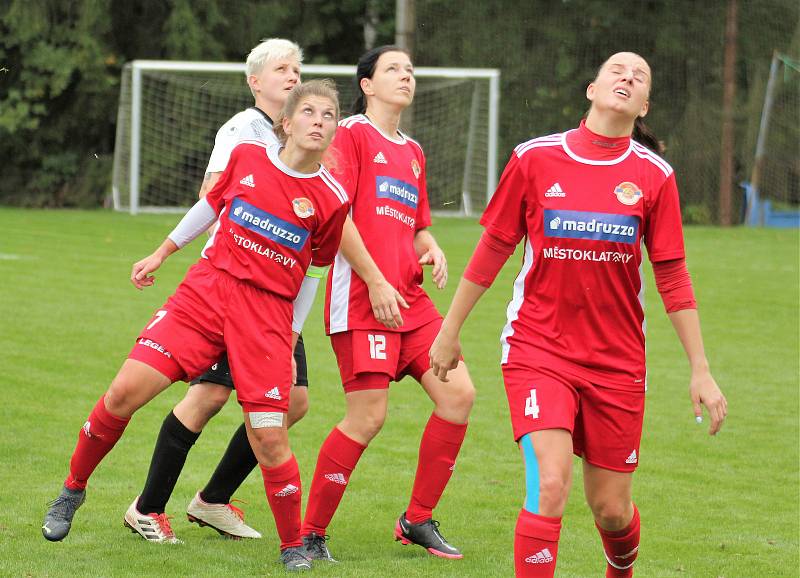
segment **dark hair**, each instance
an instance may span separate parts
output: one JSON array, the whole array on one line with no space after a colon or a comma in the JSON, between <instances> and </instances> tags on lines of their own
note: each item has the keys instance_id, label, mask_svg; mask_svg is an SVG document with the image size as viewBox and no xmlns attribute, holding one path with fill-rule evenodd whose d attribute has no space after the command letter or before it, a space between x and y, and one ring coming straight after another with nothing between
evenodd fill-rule
<instances>
[{"instance_id":1,"label":"dark hair","mask_svg":"<svg viewBox=\"0 0 800 578\"><path fill-rule=\"evenodd\" d=\"M286 144L287 136L283 129L282 122L284 118L291 118L301 100L310 96L317 96L329 99L334 106L337 120L339 116L339 108L338 93L335 82L330 79L316 79L296 85L291 91L284 106L276 118L273 126L273 130L276 136L282 144Z\"/></svg>"},{"instance_id":2,"label":"dark hair","mask_svg":"<svg viewBox=\"0 0 800 578\"><path fill-rule=\"evenodd\" d=\"M665 148L663 144L643 120L642 117L636 117L634 124L633 131L631 137L633 140L641 144L647 148L658 154L663 154Z\"/></svg>"},{"instance_id":3,"label":"dark hair","mask_svg":"<svg viewBox=\"0 0 800 578\"><path fill-rule=\"evenodd\" d=\"M395 45L384 45L370 50L361 56L357 64L356 79L355 78L357 94L352 106L352 110L353 114L363 114L366 110L367 105L366 98L360 85L361 80L365 78L372 78L375 72L377 62L381 55L387 52L402 52L410 56L407 50Z\"/></svg>"}]
</instances>

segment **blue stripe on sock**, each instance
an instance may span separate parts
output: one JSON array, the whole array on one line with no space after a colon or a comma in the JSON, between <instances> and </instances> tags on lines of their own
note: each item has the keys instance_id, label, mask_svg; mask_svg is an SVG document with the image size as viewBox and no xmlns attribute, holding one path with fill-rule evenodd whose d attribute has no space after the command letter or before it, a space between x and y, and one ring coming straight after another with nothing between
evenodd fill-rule
<instances>
[{"instance_id":1,"label":"blue stripe on sock","mask_svg":"<svg viewBox=\"0 0 800 578\"><path fill-rule=\"evenodd\" d=\"M539 494L540 488L538 462L534 450L530 434L527 434L520 438L519 444L523 451L526 481L526 496L524 509L535 514L539 514Z\"/></svg>"}]
</instances>

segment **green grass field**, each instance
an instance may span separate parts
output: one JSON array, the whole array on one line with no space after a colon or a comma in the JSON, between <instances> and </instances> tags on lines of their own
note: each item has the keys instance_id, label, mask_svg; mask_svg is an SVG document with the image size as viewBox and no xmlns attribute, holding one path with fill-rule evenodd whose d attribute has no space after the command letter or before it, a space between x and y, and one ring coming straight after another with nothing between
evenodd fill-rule
<instances>
[{"instance_id":1,"label":"green grass field","mask_svg":"<svg viewBox=\"0 0 800 578\"><path fill-rule=\"evenodd\" d=\"M175 547L150 545L122 528L122 514L142 487L155 438L163 417L184 394L185 384L177 384L136 414L123 439L96 471L71 533L63 543L47 543L39 530L47 502L58 493L80 426L126 356L139 330L198 256L198 244L174 256L159 274L156 287L139 293L128 281L131 264L154 249L178 219L175 215L130 216L105 212L58 212L0 209L0 357L2 364L0 419L0 576L279 576L277 539L259 475L251 475L237 496L246 501L247 521L266 535L260 541L232 542L186 521L185 508L195 491L204 485L242 415L233 401L211 422L194 448L168 508L176 533L186 543ZM690 228L686 232L689 264L699 301L708 358L729 403L729 419L720 435L712 439L694 420L687 394L688 368L648 273L648 343L650 387L639 469L633 491L644 522L637 577L798 577L799 463L798 231ZM521 462L512 439L499 367L498 337L517 264L514 258L474 313L463 336L464 352L479 394L455 475L437 511L445 535L466 552L464 561L445 561L428 556L421 548L400 546L391 539L394 521L407 505L421 432L430 412L430 402L413 380L393 385L388 422L362 459L330 531L330 548L341 564L314 568L318 576L513 576L512 550L513 528L524 491ZM331 348L322 331L320 298L304 332L310 364L311 410L290 436L307 486L321 442L343 413L343 400ZM577 470L564 522L557 575L564 577L602 577L605 564ZM448 255L453 282L457 279L481 231L473 220L436 219L433 230ZM431 291L441 309L447 308L455 283L444 292Z\"/></svg>"}]
</instances>

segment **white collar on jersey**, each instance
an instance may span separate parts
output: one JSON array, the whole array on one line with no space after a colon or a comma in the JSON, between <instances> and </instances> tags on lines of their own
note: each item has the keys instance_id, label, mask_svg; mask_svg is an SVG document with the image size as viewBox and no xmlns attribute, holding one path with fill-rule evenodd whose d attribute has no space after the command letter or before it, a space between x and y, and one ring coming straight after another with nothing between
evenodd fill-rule
<instances>
[{"instance_id":1,"label":"white collar on jersey","mask_svg":"<svg viewBox=\"0 0 800 578\"><path fill-rule=\"evenodd\" d=\"M367 121L367 123L375 129L381 136L387 140L396 144L406 144L407 140L405 136L402 132L398 130L398 134L400 135L400 139L395 139L391 137L384 132L364 113L362 113L363 118Z\"/></svg>"},{"instance_id":2,"label":"white collar on jersey","mask_svg":"<svg viewBox=\"0 0 800 578\"><path fill-rule=\"evenodd\" d=\"M620 163L629 156L633 149L633 139L631 139L628 148L617 158L609 160L595 160L583 158L572 151L567 144L567 134L580 129L573 129L563 133L561 138L562 146L567 154L573 159L580 163L592 165L611 165Z\"/></svg>"},{"instance_id":3,"label":"white collar on jersey","mask_svg":"<svg viewBox=\"0 0 800 578\"><path fill-rule=\"evenodd\" d=\"M279 157L279 153L283 148L284 146L274 145L267 148L267 153L268 157L277 168L287 175L297 178L313 178L318 176L322 170L322 164L320 167L315 173L302 173L294 170L287 166Z\"/></svg>"}]
</instances>

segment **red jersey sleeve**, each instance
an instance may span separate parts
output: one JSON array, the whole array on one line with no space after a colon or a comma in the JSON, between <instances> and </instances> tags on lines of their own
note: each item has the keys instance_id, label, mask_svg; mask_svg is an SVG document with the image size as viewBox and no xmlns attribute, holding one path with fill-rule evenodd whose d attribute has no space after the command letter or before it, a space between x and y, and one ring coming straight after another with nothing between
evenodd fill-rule
<instances>
[{"instance_id":1,"label":"red jersey sleeve","mask_svg":"<svg viewBox=\"0 0 800 578\"><path fill-rule=\"evenodd\" d=\"M515 247L527 233L526 218L526 191L529 187L523 164L516 153L512 153L511 158L505 168L497 188L482 216L480 222L485 228L488 234Z\"/></svg>"},{"instance_id":2,"label":"red jersey sleeve","mask_svg":"<svg viewBox=\"0 0 800 578\"><path fill-rule=\"evenodd\" d=\"M683 259L685 255L680 208L678 190L673 172L662 185L647 213L644 231L644 239L650 261L655 262L678 259Z\"/></svg>"},{"instance_id":3,"label":"red jersey sleeve","mask_svg":"<svg viewBox=\"0 0 800 578\"><path fill-rule=\"evenodd\" d=\"M349 210L349 204L345 203L336 209L334 213L327 219L321 223L311 238L312 256L312 265L316 267L325 267L332 264L338 251L341 239L343 226Z\"/></svg>"},{"instance_id":4,"label":"red jersey sleeve","mask_svg":"<svg viewBox=\"0 0 800 578\"><path fill-rule=\"evenodd\" d=\"M219 215L225 204L224 196L234 180L233 175L236 174L237 168L242 162L243 148L237 145L232 151L227 165L212 189L207 194L205 198L217 215Z\"/></svg>"},{"instance_id":5,"label":"red jersey sleeve","mask_svg":"<svg viewBox=\"0 0 800 578\"><path fill-rule=\"evenodd\" d=\"M346 191L351 203L355 203L355 197L358 187L360 173L359 154L359 148L353 133L349 128L338 127L330 148L332 152L332 161L327 168Z\"/></svg>"},{"instance_id":6,"label":"red jersey sleeve","mask_svg":"<svg viewBox=\"0 0 800 578\"><path fill-rule=\"evenodd\" d=\"M419 154L419 160L421 165L418 182L418 203L415 221L415 230L420 230L430 226L431 222L430 208L428 199L426 173L426 160L423 154Z\"/></svg>"}]
</instances>

